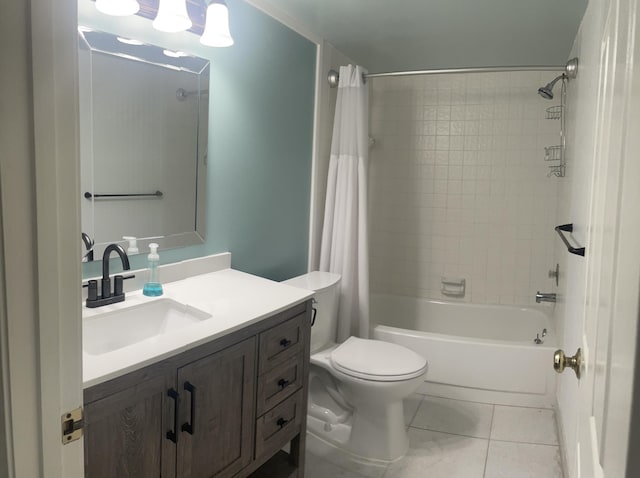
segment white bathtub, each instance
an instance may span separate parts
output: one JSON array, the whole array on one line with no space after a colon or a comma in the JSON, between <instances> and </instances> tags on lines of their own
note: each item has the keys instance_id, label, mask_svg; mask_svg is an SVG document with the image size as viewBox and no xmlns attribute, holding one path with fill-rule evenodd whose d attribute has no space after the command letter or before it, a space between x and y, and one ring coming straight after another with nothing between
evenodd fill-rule
<instances>
[{"instance_id":1,"label":"white bathtub","mask_svg":"<svg viewBox=\"0 0 640 478\"><path fill-rule=\"evenodd\" d=\"M401 344L423 355L428 362L428 371L425 382L418 392L445 397L511 405L549 407L554 405L556 378L553 369L553 354L556 348L556 337L549 317L540 309L444 302L396 296L374 295L371 300L371 318L373 325L373 338ZM544 328L547 334L540 345L533 343L537 333L541 336Z\"/></svg>"}]
</instances>

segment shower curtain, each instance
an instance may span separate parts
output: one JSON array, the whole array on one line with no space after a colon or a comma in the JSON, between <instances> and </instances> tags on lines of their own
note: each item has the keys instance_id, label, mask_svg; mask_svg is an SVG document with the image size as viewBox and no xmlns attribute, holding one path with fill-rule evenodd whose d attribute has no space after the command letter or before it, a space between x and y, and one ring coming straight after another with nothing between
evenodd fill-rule
<instances>
[{"instance_id":1,"label":"shower curtain","mask_svg":"<svg viewBox=\"0 0 640 478\"><path fill-rule=\"evenodd\" d=\"M349 65L340 67L338 91L332 141L320 258L320 270L337 273L342 276L340 292L337 340L341 342L352 335L367 338L369 334L369 278L368 255L367 198L368 116L368 90L363 79L364 70L358 66Z\"/></svg>"}]
</instances>

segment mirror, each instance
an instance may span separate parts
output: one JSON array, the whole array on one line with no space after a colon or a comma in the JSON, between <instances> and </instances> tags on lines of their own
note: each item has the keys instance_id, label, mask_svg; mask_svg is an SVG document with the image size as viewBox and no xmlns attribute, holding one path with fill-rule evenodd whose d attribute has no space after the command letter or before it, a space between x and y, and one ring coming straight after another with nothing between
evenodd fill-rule
<instances>
[{"instance_id":1,"label":"mirror","mask_svg":"<svg viewBox=\"0 0 640 478\"><path fill-rule=\"evenodd\" d=\"M99 260L106 245L117 242L128 248L123 236L136 236L140 253L147 253L149 242L156 242L164 249L203 243L206 226L206 197L207 173L209 61L195 56L84 27L79 27L79 63L82 229L94 242L94 258Z\"/></svg>"}]
</instances>

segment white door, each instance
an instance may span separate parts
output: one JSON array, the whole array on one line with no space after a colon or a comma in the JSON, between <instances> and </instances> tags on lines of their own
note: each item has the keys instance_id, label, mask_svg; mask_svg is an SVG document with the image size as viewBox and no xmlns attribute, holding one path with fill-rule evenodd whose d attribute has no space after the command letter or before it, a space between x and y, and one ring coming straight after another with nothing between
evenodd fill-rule
<instances>
[{"instance_id":1,"label":"white door","mask_svg":"<svg viewBox=\"0 0 640 478\"><path fill-rule=\"evenodd\" d=\"M579 388L577 462L576 470L579 478L621 478L625 476L633 382L636 330L638 319L640 260L638 245L640 234L640 195L637 183L640 178L640 70L640 54L633 48L636 43L636 16L637 0L611 0L608 4L602 38L592 191L586 257L586 296L582 343L583 365Z\"/></svg>"},{"instance_id":2,"label":"white door","mask_svg":"<svg viewBox=\"0 0 640 478\"><path fill-rule=\"evenodd\" d=\"M63 446L61 427L61 415L82 405L81 296L79 187L77 77L77 0L30 0L22 2L3 2L0 18L1 57L0 76L8 93L0 101L0 163L2 235L3 259L1 269L2 345L0 360L5 381L0 388L0 400L6 420L5 428L8 470L0 470L0 475L18 478L79 478L84 476L82 439Z\"/></svg>"},{"instance_id":3,"label":"white door","mask_svg":"<svg viewBox=\"0 0 640 478\"><path fill-rule=\"evenodd\" d=\"M68 412L82 406L81 262L80 217L78 72L77 61L77 0L31 0L31 54L33 81L33 129L37 240L37 287L39 354L39 382L41 411L42 475L47 478L79 478L84 476L83 439L63 444L61 433L61 417Z\"/></svg>"}]
</instances>

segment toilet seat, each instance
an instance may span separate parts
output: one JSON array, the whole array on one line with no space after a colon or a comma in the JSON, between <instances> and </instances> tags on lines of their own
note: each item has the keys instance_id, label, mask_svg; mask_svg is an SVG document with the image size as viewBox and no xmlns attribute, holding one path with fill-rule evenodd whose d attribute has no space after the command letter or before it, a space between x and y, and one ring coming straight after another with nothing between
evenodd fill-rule
<instances>
[{"instance_id":1,"label":"toilet seat","mask_svg":"<svg viewBox=\"0 0 640 478\"><path fill-rule=\"evenodd\" d=\"M387 382L409 380L424 374L427 367L427 362L422 356L405 347L384 341L363 339L355 337L349 337L346 341L334 349L330 355L330 363L336 370L353 377L371 381Z\"/></svg>"}]
</instances>

